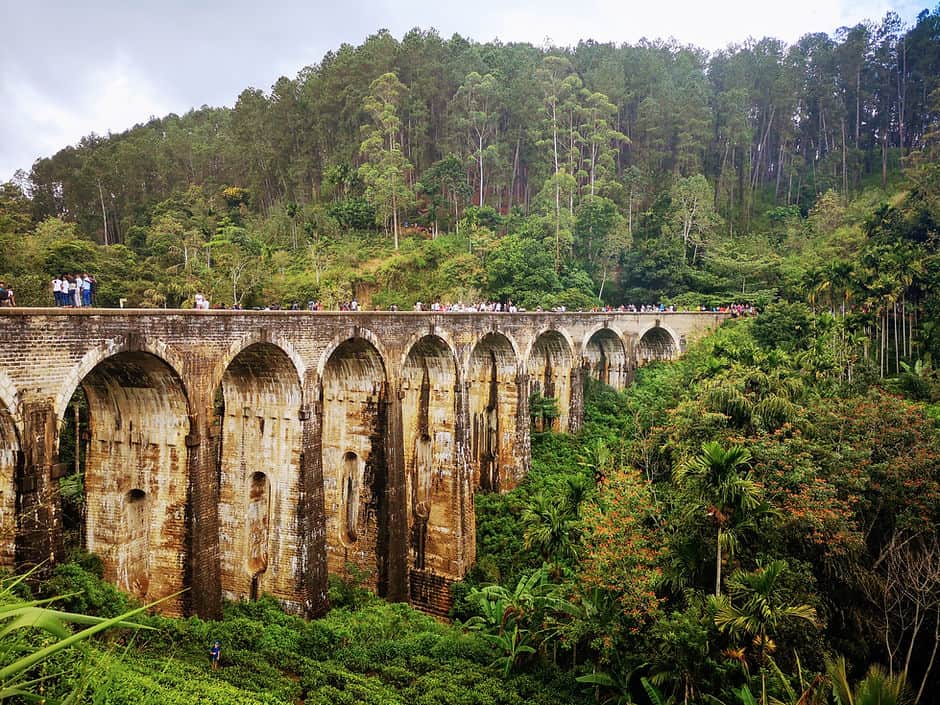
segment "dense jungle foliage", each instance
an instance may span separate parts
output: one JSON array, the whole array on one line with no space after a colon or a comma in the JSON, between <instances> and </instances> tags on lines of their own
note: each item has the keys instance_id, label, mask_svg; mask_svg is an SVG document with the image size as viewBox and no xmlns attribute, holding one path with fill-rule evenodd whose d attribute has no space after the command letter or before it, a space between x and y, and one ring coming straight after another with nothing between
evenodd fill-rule
<instances>
[{"instance_id":1,"label":"dense jungle foliage","mask_svg":"<svg viewBox=\"0 0 940 705\"><path fill-rule=\"evenodd\" d=\"M478 563L457 589L453 626L375 599L351 583L333 583L333 611L312 623L285 615L269 600L228 606L224 622L135 617L145 628L120 627L70 650L54 650L72 631L28 597L57 596L79 626L99 627L80 615L118 618L133 605L98 578L95 557L79 556L44 584L0 587L0 700L17 688L94 703L727 703L937 703L940 635L940 380L933 366L940 351L940 7L905 28L896 17L804 37L791 47L767 38L714 53L660 41L618 46L584 42L571 49L478 43L414 29L399 41L382 31L357 47L345 46L266 92L246 89L233 109L204 108L68 147L0 187L0 277L16 290L18 305L52 305L49 281L57 274L91 271L99 281L98 306L191 307L194 293L205 293L214 305L338 305L355 297L365 306L411 308L416 301L511 300L527 308L666 303L693 308L746 300L762 307L757 319L731 322L675 363L648 365L626 392L589 388L585 428L577 437L533 432L533 469L524 483L508 494L477 494ZM222 669L208 669L208 647L217 638L223 645ZM42 648L49 657L14 672L10 665ZM64 501L81 501L81 486L62 488Z\"/></svg>"},{"instance_id":2,"label":"dense jungle foliage","mask_svg":"<svg viewBox=\"0 0 940 705\"><path fill-rule=\"evenodd\" d=\"M229 605L222 622L144 617L145 632L118 628L75 655L58 656L39 670L49 697L79 687L82 702L107 703L581 703L936 703L938 622L940 615L940 405L910 398L940 398L940 380L910 372L883 384L873 363L857 367L852 379L831 353L842 335L830 314L814 315L800 304L777 304L757 319L733 321L673 363L656 363L640 370L636 383L621 394L594 382L588 390L585 428L578 436L534 433L532 471L520 487L506 494L477 495L479 563L456 591L455 624L443 625L402 605L385 604L352 582L332 583L333 609L325 618L309 622L283 614L271 600ZM95 576L101 565L91 556L80 556L38 587L38 596L68 595L57 606L80 613L114 618L133 606L127 598ZM5 651L26 652L43 642L21 628L17 642L3 641ZM214 639L223 643L222 669L210 671L207 652ZM907 699L884 699L893 688ZM800 326L780 327L781 316ZM880 700L864 699L876 687Z\"/></svg>"}]
</instances>

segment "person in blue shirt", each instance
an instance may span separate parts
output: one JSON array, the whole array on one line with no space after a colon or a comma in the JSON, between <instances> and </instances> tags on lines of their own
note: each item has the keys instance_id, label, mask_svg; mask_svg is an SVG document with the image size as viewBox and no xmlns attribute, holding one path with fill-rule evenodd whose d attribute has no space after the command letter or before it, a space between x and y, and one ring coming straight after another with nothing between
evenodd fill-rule
<instances>
[{"instance_id":1,"label":"person in blue shirt","mask_svg":"<svg viewBox=\"0 0 940 705\"><path fill-rule=\"evenodd\" d=\"M218 670L219 666L221 651L220 641L215 641L210 651L211 662L213 670Z\"/></svg>"},{"instance_id":2,"label":"person in blue shirt","mask_svg":"<svg viewBox=\"0 0 940 705\"><path fill-rule=\"evenodd\" d=\"M84 273L82 279L82 293L81 291L82 306L87 307L91 306L92 300L92 278L86 273Z\"/></svg>"}]
</instances>

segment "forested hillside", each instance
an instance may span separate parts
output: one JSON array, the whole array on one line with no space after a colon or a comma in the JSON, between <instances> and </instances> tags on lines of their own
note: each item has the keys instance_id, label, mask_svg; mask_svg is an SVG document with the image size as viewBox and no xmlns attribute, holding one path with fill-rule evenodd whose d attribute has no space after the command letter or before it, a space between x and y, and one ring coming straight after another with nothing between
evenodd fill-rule
<instances>
[{"instance_id":1,"label":"forested hillside","mask_svg":"<svg viewBox=\"0 0 940 705\"><path fill-rule=\"evenodd\" d=\"M417 300L511 299L526 307L669 302L690 306L799 297L817 306L871 312L871 327L911 329L924 316L934 277L922 258L932 256L937 204L936 153L940 66L940 11L934 9L907 27L894 15L827 34L808 34L790 47L774 39L750 40L716 53L660 41L618 46L587 41L570 48L476 42L415 29L399 40L382 30L357 47L345 45L292 78L280 77L269 91L246 89L232 108L207 108L153 120L117 135L91 136L37 163L0 193L0 274L13 281L20 305L52 302L48 281L57 273L91 271L98 276L101 305L180 306L202 291L215 306L303 305L316 299L331 307L355 297L368 306L410 306Z\"/></svg>"}]
</instances>

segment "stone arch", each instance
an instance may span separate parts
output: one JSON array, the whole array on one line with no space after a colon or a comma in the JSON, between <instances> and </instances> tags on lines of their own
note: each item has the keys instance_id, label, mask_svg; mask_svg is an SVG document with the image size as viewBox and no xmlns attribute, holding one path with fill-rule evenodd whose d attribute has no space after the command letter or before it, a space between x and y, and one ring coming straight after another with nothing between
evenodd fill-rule
<instances>
[{"instance_id":1,"label":"stone arch","mask_svg":"<svg viewBox=\"0 0 940 705\"><path fill-rule=\"evenodd\" d=\"M160 360L171 369L178 379L182 381L183 359L164 342L133 334L113 338L87 351L67 376L65 382L53 401L56 418L61 420L75 391L85 378L102 362L123 353L136 352L147 353ZM189 398L188 392L184 389L184 395Z\"/></svg>"},{"instance_id":2,"label":"stone arch","mask_svg":"<svg viewBox=\"0 0 940 705\"><path fill-rule=\"evenodd\" d=\"M267 329L258 329L234 342L215 364L209 377L210 389L216 389L235 358L244 350L254 345L263 344L276 348L289 359L299 379L304 380L308 371L306 362L289 340Z\"/></svg>"},{"instance_id":3,"label":"stone arch","mask_svg":"<svg viewBox=\"0 0 940 705\"><path fill-rule=\"evenodd\" d=\"M317 378L323 380L327 364L336 352L338 348L352 340L360 339L368 343L375 351L382 367L382 372L387 378L389 371L385 362L392 359L379 338L375 333L368 329L356 326L349 329L345 332L335 336L326 347L320 357L317 364Z\"/></svg>"},{"instance_id":4,"label":"stone arch","mask_svg":"<svg viewBox=\"0 0 940 705\"><path fill-rule=\"evenodd\" d=\"M9 396L5 389L0 388L0 428L0 569L13 569L15 562L16 528L16 476L21 447L19 435L14 416L7 400ZM0 385L4 380L0 379Z\"/></svg>"},{"instance_id":5,"label":"stone arch","mask_svg":"<svg viewBox=\"0 0 940 705\"><path fill-rule=\"evenodd\" d=\"M467 350L461 363L461 369L465 374L469 371L473 356L476 352L478 347L486 340L503 339L508 343L509 349L512 353L515 363L518 366L524 358L521 354L523 347L516 339L512 333L506 331L502 331L495 329L485 333L475 341L471 347Z\"/></svg>"},{"instance_id":6,"label":"stone arch","mask_svg":"<svg viewBox=\"0 0 940 705\"><path fill-rule=\"evenodd\" d=\"M349 337L334 347L322 365L321 383L322 395L321 449L326 513L327 569L336 574L347 574L346 566L351 563L372 577L371 584L380 596L388 595L391 554L391 514L394 510L389 504L389 474L386 443L388 424L387 374L385 360L374 344L365 337Z\"/></svg>"},{"instance_id":7,"label":"stone arch","mask_svg":"<svg viewBox=\"0 0 940 705\"><path fill-rule=\"evenodd\" d=\"M186 437L191 432L185 388L177 372L164 360L148 352L136 351L119 352L100 361L80 380L88 404L88 442L85 467L85 547L102 558L105 578L144 601L158 600L186 587L188 460ZM183 608L179 596L164 604L165 611L179 614Z\"/></svg>"},{"instance_id":8,"label":"stone arch","mask_svg":"<svg viewBox=\"0 0 940 705\"><path fill-rule=\"evenodd\" d=\"M457 361L453 349L441 336L426 334L409 347L403 363L401 376L404 462L405 468L407 516L410 540L409 562L414 580L414 572L448 576L458 580L461 576L455 574L454 567L462 558L459 543L462 539L462 525L465 519L458 508L462 489L458 461L458 376Z\"/></svg>"},{"instance_id":9,"label":"stone arch","mask_svg":"<svg viewBox=\"0 0 940 705\"><path fill-rule=\"evenodd\" d=\"M611 386L617 389L622 389L626 386L630 372L630 367L624 341L614 329L606 327L599 327L586 336L582 349L582 357L583 363L591 377Z\"/></svg>"},{"instance_id":10,"label":"stone arch","mask_svg":"<svg viewBox=\"0 0 940 705\"><path fill-rule=\"evenodd\" d=\"M654 325L649 326L638 335L636 346L636 361L638 367L652 361L676 359L680 351L680 339L671 329L657 321Z\"/></svg>"},{"instance_id":11,"label":"stone arch","mask_svg":"<svg viewBox=\"0 0 940 705\"><path fill-rule=\"evenodd\" d=\"M302 398L301 372L288 352L272 342L256 342L243 347L230 361L220 378L218 451L219 475L219 543L221 584L224 595L230 599L252 599L266 592L296 610L303 610L303 598L298 587L302 582L296 557L303 554L301 462L302 428L300 417Z\"/></svg>"},{"instance_id":12,"label":"stone arch","mask_svg":"<svg viewBox=\"0 0 940 705\"><path fill-rule=\"evenodd\" d=\"M508 336L498 332L490 332L482 337L473 348L468 359L466 377L469 410L471 455L474 464L475 486L487 491L509 490L519 481L524 467L517 449L519 422L520 391L518 382L519 370L517 350Z\"/></svg>"},{"instance_id":13,"label":"stone arch","mask_svg":"<svg viewBox=\"0 0 940 705\"><path fill-rule=\"evenodd\" d=\"M530 397L535 394L554 401L556 416L547 418L541 417L533 418L537 430L546 430L567 431L569 427L569 419L572 397L572 370L575 364L572 340L562 332L551 329L542 332L534 340L527 358L526 367L529 384L528 393Z\"/></svg>"},{"instance_id":14,"label":"stone arch","mask_svg":"<svg viewBox=\"0 0 940 705\"><path fill-rule=\"evenodd\" d=\"M452 335L447 331L442 329L438 326L431 326L428 330L418 331L411 336L404 347L403 352L401 356L399 370L404 370L405 367L413 353L417 344L427 338L435 339L446 348L449 353L454 359L455 365L459 365L459 357L457 351L457 346Z\"/></svg>"}]
</instances>

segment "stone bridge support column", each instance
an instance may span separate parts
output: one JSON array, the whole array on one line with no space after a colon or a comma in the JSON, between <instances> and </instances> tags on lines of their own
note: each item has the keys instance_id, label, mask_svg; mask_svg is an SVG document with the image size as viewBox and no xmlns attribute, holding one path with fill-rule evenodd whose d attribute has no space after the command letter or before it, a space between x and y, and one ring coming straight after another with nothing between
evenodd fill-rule
<instances>
[{"instance_id":1,"label":"stone bridge support column","mask_svg":"<svg viewBox=\"0 0 940 705\"><path fill-rule=\"evenodd\" d=\"M574 362L570 371L570 404L568 432L572 433L576 433L582 428L584 415L584 380L585 372L584 368Z\"/></svg>"},{"instance_id":2,"label":"stone bridge support column","mask_svg":"<svg viewBox=\"0 0 940 705\"><path fill-rule=\"evenodd\" d=\"M454 462L456 493L454 508L457 514L455 522L458 535L454 537L457 542L457 574L463 576L475 562L476 558L474 488L474 475L470 442L470 422L469 407L464 385L458 378L454 386L455 410L456 415L454 430L455 445Z\"/></svg>"},{"instance_id":3,"label":"stone bridge support column","mask_svg":"<svg viewBox=\"0 0 940 705\"><path fill-rule=\"evenodd\" d=\"M626 352L625 371L623 378L624 380L624 388L630 386L634 383L638 366L637 354L638 342L635 334L625 334L623 337L624 347Z\"/></svg>"},{"instance_id":4,"label":"stone bridge support column","mask_svg":"<svg viewBox=\"0 0 940 705\"><path fill-rule=\"evenodd\" d=\"M322 389L318 383L306 397L316 401L303 407L300 413L302 428L302 448L300 462L300 481L302 490L301 507L301 536L302 554L299 558L302 587L305 597L305 616L311 618L322 616L329 608L326 555L325 508L322 459Z\"/></svg>"},{"instance_id":5,"label":"stone bridge support column","mask_svg":"<svg viewBox=\"0 0 940 705\"><path fill-rule=\"evenodd\" d=\"M23 423L22 450L16 470L16 510L17 520L15 553L17 564L26 569L43 563L44 569L54 565L63 558L64 549L62 531L61 508L58 487L57 445L58 421L51 403L45 402L34 404L24 404L22 410Z\"/></svg>"},{"instance_id":6,"label":"stone bridge support column","mask_svg":"<svg viewBox=\"0 0 940 705\"><path fill-rule=\"evenodd\" d=\"M515 445L513 452L514 459L513 470L514 475L508 489L516 487L528 474L531 463L531 440L529 406L529 375L523 371L518 371L515 381L517 398L516 416Z\"/></svg>"},{"instance_id":7,"label":"stone bridge support column","mask_svg":"<svg viewBox=\"0 0 940 705\"><path fill-rule=\"evenodd\" d=\"M402 403L403 394L399 380L390 381L391 392L387 395L386 406L385 456L387 479L387 485L385 490L388 516L388 526L387 570L388 582L386 598L390 601L409 601L408 572L408 550L409 546L407 504L404 455L403 451L404 441Z\"/></svg>"},{"instance_id":8,"label":"stone bridge support column","mask_svg":"<svg viewBox=\"0 0 940 705\"><path fill-rule=\"evenodd\" d=\"M221 578L219 544L219 515L218 448L217 429L213 428L209 411L212 407L212 399L203 397L196 408L200 410L191 420L190 432L187 438L189 487L188 516L189 552L186 577L186 583L191 587L187 601L191 612L204 619L221 619Z\"/></svg>"}]
</instances>

